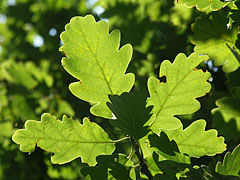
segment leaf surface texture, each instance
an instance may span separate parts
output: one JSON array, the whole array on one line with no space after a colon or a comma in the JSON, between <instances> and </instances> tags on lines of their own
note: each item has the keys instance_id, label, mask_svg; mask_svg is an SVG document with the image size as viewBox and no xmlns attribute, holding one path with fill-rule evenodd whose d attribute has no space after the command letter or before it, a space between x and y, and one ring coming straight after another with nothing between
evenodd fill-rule
<instances>
[{"instance_id":1,"label":"leaf surface texture","mask_svg":"<svg viewBox=\"0 0 240 180\"><path fill-rule=\"evenodd\" d=\"M57 164L63 164L72 161L78 157L82 157L82 162L88 163L90 165L96 165L96 156L103 154L112 154L115 148L114 143L108 136L101 127L94 123L90 122L88 118L84 118L82 124L67 117L68 116L63 116L62 121L56 119L56 117L46 113L41 116L41 121L28 120L25 124L25 129L17 130L13 136L13 141L18 144L20 144L20 150L24 152L33 152L36 145L42 149L54 153L54 154L51 158L52 163Z\"/></svg>"},{"instance_id":2,"label":"leaf surface texture","mask_svg":"<svg viewBox=\"0 0 240 180\"><path fill-rule=\"evenodd\" d=\"M62 60L62 64L66 71L79 80L80 81L70 84L69 88L72 93L79 98L86 101L95 103L95 104L90 111L95 115L107 118L112 118L112 115L106 104L108 101L108 95L121 94L121 93L130 91L134 83L134 75L129 73L125 74L128 65L131 59L132 53L132 48L130 44L125 45L119 51L120 39L120 31L114 30L110 35L107 23L103 21L96 22L93 16L89 15L84 17L75 17L71 19L70 23L66 25L66 31L61 34L61 39L64 45L59 49L67 55Z\"/></svg>"},{"instance_id":3,"label":"leaf surface texture","mask_svg":"<svg viewBox=\"0 0 240 180\"><path fill-rule=\"evenodd\" d=\"M159 77L166 77L166 82L162 82L154 77L150 77L148 81L148 86L150 97L148 105L153 105L153 115L149 122L152 130L153 130L157 133L159 133L161 129L175 129L181 126L180 120L173 116L184 114L190 114L197 111L200 107L200 103L195 99L206 94L210 90L211 86L207 81L210 77L210 72L204 72L195 68L199 65L199 64L209 58L206 56L199 56L195 53L187 57L183 54L178 54L173 63L167 60L163 61L160 67L160 72Z\"/></svg>"}]
</instances>

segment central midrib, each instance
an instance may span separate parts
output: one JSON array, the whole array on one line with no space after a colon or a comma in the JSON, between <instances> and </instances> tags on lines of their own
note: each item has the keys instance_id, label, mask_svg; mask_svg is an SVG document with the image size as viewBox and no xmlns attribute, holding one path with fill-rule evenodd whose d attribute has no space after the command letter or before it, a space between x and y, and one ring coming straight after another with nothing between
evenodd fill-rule
<instances>
[{"instance_id":1,"label":"central midrib","mask_svg":"<svg viewBox=\"0 0 240 180\"><path fill-rule=\"evenodd\" d=\"M100 70L103 76L109 90L112 96L113 94L113 92L107 79L104 72L103 68L102 68L96 55L92 50L91 47L88 42L83 31L82 30L81 26L80 28L79 28L83 36L83 38L86 43L88 48L89 48L90 52L94 58L94 59ZM98 47L99 37L100 37L98 33L98 40L96 50L96 52Z\"/></svg>"},{"instance_id":2,"label":"central midrib","mask_svg":"<svg viewBox=\"0 0 240 180\"><path fill-rule=\"evenodd\" d=\"M167 102L169 99L170 98L166 98L162 105L161 107L160 105L160 109L158 111L156 115L156 117L153 122L150 126L151 127L155 122L155 121L164 107L164 106ZM172 89L168 95L169 96L171 97L172 94L180 83L177 83L173 89ZM192 71L192 70L188 72L179 82L183 81Z\"/></svg>"}]
</instances>

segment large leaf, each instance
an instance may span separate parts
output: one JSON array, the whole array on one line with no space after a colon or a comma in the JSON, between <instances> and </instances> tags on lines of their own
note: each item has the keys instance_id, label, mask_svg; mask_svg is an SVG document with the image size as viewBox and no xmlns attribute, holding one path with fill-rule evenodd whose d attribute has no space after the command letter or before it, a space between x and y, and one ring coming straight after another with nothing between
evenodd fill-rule
<instances>
[{"instance_id":1,"label":"large leaf","mask_svg":"<svg viewBox=\"0 0 240 180\"><path fill-rule=\"evenodd\" d=\"M216 11L222 8L228 4L228 2L223 2L220 0L178 0L179 3L187 6L190 7L196 6L197 9L202 11L203 10L210 9L212 11Z\"/></svg>"},{"instance_id":2,"label":"large leaf","mask_svg":"<svg viewBox=\"0 0 240 180\"><path fill-rule=\"evenodd\" d=\"M210 18L205 16L198 18L195 22L192 27L193 32L195 33L192 42L195 46L196 45L194 49L197 53L202 54L206 54L208 55L210 59L214 60L214 64L215 66L219 66L223 65L223 71L226 72L231 72L235 70L239 67L240 64L234 55L228 47L229 45L230 47L235 46L235 45L238 35L238 27L234 25L231 29L227 29L227 19L220 16L220 15L215 14Z\"/></svg>"},{"instance_id":3,"label":"large leaf","mask_svg":"<svg viewBox=\"0 0 240 180\"><path fill-rule=\"evenodd\" d=\"M122 130L137 141L138 140L146 135L147 135L147 127L144 127L144 125L151 116L150 114L151 110L151 107L145 107L146 105L146 101L147 97L146 97L142 94L138 92L134 94L130 93L131 94L124 93L120 96L115 95L113 96L109 96L111 103L107 103L109 107L113 113L117 118L118 119L112 120L111 119L111 124L112 124Z\"/></svg>"},{"instance_id":4,"label":"large leaf","mask_svg":"<svg viewBox=\"0 0 240 180\"><path fill-rule=\"evenodd\" d=\"M150 77L148 81L148 86L150 97L149 105L153 105L153 115L151 119L148 123L151 123L151 129L158 133L162 129L175 129L181 126L181 122L178 118L174 117L175 115L188 114L192 113L196 111L200 108L200 103L195 99L206 94L210 90L211 86L207 81L210 76L210 72L204 72L195 68L199 65L199 64L208 58L207 56L198 56L195 52L187 58L184 54L180 54L176 57L174 62L172 63L166 60L161 64L159 77L166 77L166 82L162 82L154 77Z\"/></svg>"},{"instance_id":5,"label":"large leaf","mask_svg":"<svg viewBox=\"0 0 240 180\"><path fill-rule=\"evenodd\" d=\"M232 153L228 152L226 154L224 157L223 163L219 162L217 163L215 171L223 175L231 175L238 176L240 177L239 173L240 171L240 145L238 145L233 151Z\"/></svg>"},{"instance_id":6,"label":"large leaf","mask_svg":"<svg viewBox=\"0 0 240 180\"><path fill-rule=\"evenodd\" d=\"M108 136L101 127L94 123L90 122L88 118L84 118L82 124L67 117L68 116L63 116L62 121L56 119L56 117L46 113L41 116L41 121L28 120L25 124L25 129L17 130L12 138L15 143L20 144L20 150L24 152L33 152L36 145L41 148L54 154L51 158L52 163L59 164L63 164L71 161L78 157L82 157L82 162L86 162L90 165L96 165L96 156L103 154L112 154L115 148L114 143Z\"/></svg>"},{"instance_id":7,"label":"large leaf","mask_svg":"<svg viewBox=\"0 0 240 180\"><path fill-rule=\"evenodd\" d=\"M226 150L226 144L224 144L224 138L222 137L218 137L217 135L217 131L213 129L205 131L206 121L204 120L197 120L190 125L185 129L183 131L183 127L181 127L175 130L164 130L164 131L168 136L170 140L174 140L176 143L179 149L180 153L184 154L188 154L191 157L198 157L206 155L210 156L214 156L216 154L221 153Z\"/></svg>"},{"instance_id":8,"label":"large leaf","mask_svg":"<svg viewBox=\"0 0 240 180\"><path fill-rule=\"evenodd\" d=\"M94 17L90 15L83 17L75 17L71 19L70 23L66 25L66 31L61 34L61 39L64 44L59 50L64 52L67 56L62 59L62 64L65 70L80 81L70 84L69 88L72 93L79 98L89 102L98 103L90 109L94 115L110 118L113 116L105 103L109 101L107 96L116 94L119 95L124 92L128 92L132 87L134 83L134 74L124 74L130 61L132 53L132 48L130 44L123 46L119 51L120 39L120 31L114 30L110 35L107 23L103 21L96 23Z\"/></svg>"}]
</instances>

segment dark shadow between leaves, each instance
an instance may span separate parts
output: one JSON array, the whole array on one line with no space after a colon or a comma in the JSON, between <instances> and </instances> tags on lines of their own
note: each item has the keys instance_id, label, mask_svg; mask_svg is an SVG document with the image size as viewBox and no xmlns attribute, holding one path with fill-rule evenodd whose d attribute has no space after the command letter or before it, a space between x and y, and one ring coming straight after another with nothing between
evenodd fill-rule
<instances>
[{"instance_id":1,"label":"dark shadow between leaves","mask_svg":"<svg viewBox=\"0 0 240 180\"><path fill-rule=\"evenodd\" d=\"M88 174L90 176L92 180L108 180L108 172L115 178L119 180L124 180L128 179L131 180L130 176L129 178L129 173L130 169L123 165L124 164L119 163L119 156L115 154L113 155L101 155L96 158L97 162L97 166L91 167L85 167L81 169L81 172L85 178Z\"/></svg>"},{"instance_id":2,"label":"dark shadow between leaves","mask_svg":"<svg viewBox=\"0 0 240 180\"><path fill-rule=\"evenodd\" d=\"M160 136L156 135L157 134L152 134L148 136L150 143L151 146L154 147L158 148L158 150L160 150L162 152L172 156L175 156L175 153L173 152L179 152L178 146L177 145L175 141L174 140L170 141L167 135L165 134L167 133L162 132L161 131Z\"/></svg>"},{"instance_id":3,"label":"dark shadow between leaves","mask_svg":"<svg viewBox=\"0 0 240 180\"><path fill-rule=\"evenodd\" d=\"M148 131L147 126L143 125L149 120L151 116L150 112L152 111L152 106L146 107L146 103L147 97L144 93L144 95L139 92L134 92L132 93L124 93L119 96L117 95L109 95L109 100L110 98L111 103L107 103L107 105L116 117L118 119L112 120L110 120L110 123L114 126L119 128L124 131L128 135L136 140L138 140L147 135Z\"/></svg>"}]
</instances>

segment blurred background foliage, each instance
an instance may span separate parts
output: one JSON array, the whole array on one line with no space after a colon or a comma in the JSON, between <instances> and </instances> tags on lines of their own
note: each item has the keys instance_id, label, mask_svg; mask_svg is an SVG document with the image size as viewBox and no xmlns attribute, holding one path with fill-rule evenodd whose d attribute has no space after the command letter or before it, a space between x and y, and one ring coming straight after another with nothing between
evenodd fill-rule
<instances>
[{"instance_id":1,"label":"blurred background foliage","mask_svg":"<svg viewBox=\"0 0 240 180\"><path fill-rule=\"evenodd\" d=\"M208 10L201 12L194 8L188 8L179 4L173 0L56 0L0 0L0 180L16 180L79 179L84 178L79 169L84 166L79 159L62 166L52 165L48 154L38 149L33 154L26 154L19 151L17 145L12 142L11 137L15 129L22 128L25 121L31 119L40 120L40 115L45 112L51 113L60 118L63 113L80 120L87 115L93 121L98 122L114 139L118 136L105 120L91 116L89 109L89 104L74 97L68 89L68 85L75 80L64 71L60 61L63 55L58 50L61 45L59 35L73 16L83 16L87 14L93 14L97 20L103 19L108 22L111 30L118 28L121 32L121 45L128 43L132 44L134 49L133 58L127 71L135 73L136 77L135 89L147 92L146 86L148 76L158 77L159 67L162 61L166 59L173 61L176 55L181 52L190 55L194 50L194 45L190 42L194 35L191 26L197 17L204 15L209 16L214 13ZM240 124L240 99L240 68L233 73L225 74L220 67L215 67L211 61L201 64L201 68L211 72L212 91L200 100L202 107L197 113L180 117L185 127L196 119L203 118L207 120L208 128L215 128L226 138L229 150L233 149L239 140ZM238 4L231 3L218 13L228 19L228 25L240 26ZM193 164L209 166L210 169L214 169L216 162L222 159L223 155L218 155L216 160L210 157L204 157L197 161L193 160ZM120 151L124 153L127 148L124 143L120 143ZM234 48L239 48L238 39ZM229 109L235 112L229 113Z\"/></svg>"}]
</instances>

